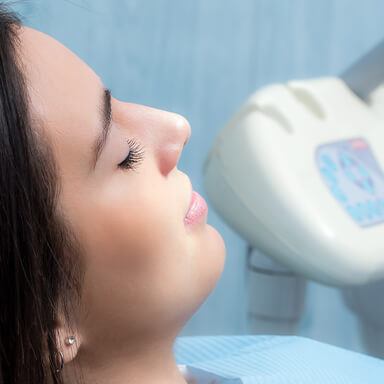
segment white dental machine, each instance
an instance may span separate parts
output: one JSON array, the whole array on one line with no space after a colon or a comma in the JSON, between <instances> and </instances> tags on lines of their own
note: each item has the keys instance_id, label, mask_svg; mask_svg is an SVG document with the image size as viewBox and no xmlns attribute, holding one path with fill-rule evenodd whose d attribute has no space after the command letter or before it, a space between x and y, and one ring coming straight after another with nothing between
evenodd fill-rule
<instances>
[{"instance_id":1,"label":"white dental machine","mask_svg":"<svg viewBox=\"0 0 384 384\"><path fill-rule=\"evenodd\" d=\"M249 243L248 256L249 284L249 311L250 331L257 333L294 333L301 316L305 297L306 280L311 279L329 285L341 287L348 305L360 318L363 337L368 351L377 356L384 356L384 303L380 304L384 295L384 204L384 85L384 41L339 77L328 77L273 84L258 90L250 97L218 135L204 165L204 185L209 199L215 209L231 227Z\"/></svg>"}]
</instances>

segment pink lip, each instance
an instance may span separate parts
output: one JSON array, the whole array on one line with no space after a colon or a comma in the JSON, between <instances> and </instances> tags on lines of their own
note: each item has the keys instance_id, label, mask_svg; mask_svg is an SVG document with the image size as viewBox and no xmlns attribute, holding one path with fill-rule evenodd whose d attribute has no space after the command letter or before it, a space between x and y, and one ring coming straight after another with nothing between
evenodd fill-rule
<instances>
[{"instance_id":1,"label":"pink lip","mask_svg":"<svg viewBox=\"0 0 384 384\"><path fill-rule=\"evenodd\" d=\"M206 202L203 197L196 192L197 191L192 191L192 193L190 205L187 213L185 216L184 220L185 224L190 225L194 224L201 221L206 215L208 211L208 207Z\"/></svg>"}]
</instances>

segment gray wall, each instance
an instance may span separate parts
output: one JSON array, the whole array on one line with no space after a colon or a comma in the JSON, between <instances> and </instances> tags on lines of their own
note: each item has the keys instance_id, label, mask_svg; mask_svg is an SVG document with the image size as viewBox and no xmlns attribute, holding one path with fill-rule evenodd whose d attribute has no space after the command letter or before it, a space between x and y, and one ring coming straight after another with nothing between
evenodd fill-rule
<instances>
[{"instance_id":1,"label":"gray wall","mask_svg":"<svg viewBox=\"0 0 384 384\"><path fill-rule=\"evenodd\" d=\"M14 7L22 13L26 24L52 35L70 48L95 69L117 98L178 112L185 115L192 125L192 137L183 154L179 168L190 175L195 188L206 198L202 185L202 163L215 135L250 92L267 83L322 75L337 74L384 37L383 11L384 2L380 0L127 0L54 0L27 1ZM244 273L245 244L211 209L207 220L219 229L225 239L228 251L226 268L215 290L185 328L182 334L233 334L245 332L246 296ZM309 297L300 330L300 334L348 348L362 350L355 318L345 307L338 291L311 283Z\"/></svg>"}]
</instances>

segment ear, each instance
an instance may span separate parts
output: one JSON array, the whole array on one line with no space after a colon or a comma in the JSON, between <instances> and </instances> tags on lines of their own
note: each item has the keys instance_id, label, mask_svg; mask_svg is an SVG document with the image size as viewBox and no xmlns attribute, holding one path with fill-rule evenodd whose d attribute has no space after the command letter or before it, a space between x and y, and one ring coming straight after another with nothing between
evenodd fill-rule
<instances>
[{"instance_id":1,"label":"ear","mask_svg":"<svg viewBox=\"0 0 384 384\"><path fill-rule=\"evenodd\" d=\"M76 356L78 352L79 348L81 344L81 336L77 329L69 329L64 322L61 316L59 316L56 323L55 333L56 341L58 348L62 353L64 358L64 364L71 362ZM69 336L74 336L75 340L73 344L70 345L65 342Z\"/></svg>"}]
</instances>

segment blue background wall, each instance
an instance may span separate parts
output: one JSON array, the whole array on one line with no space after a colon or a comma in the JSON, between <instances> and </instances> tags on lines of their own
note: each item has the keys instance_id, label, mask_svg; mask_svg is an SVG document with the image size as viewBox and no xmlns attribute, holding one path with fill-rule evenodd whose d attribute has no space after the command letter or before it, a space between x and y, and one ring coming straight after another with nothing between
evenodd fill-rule
<instances>
[{"instance_id":1,"label":"blue background wall","mask_svg":"<svg viewBox=\"0 0 384 384\"><path fill-rule=\"evenodd\" d=\"M384 37L384 2L380 0L140 0L71 0L42 0L25 2L13 7L22 14L26 24L54 36L80 56L100 75L115 97L181 113L189 119L192 127L192 137L182 156L179 168L189 175L196 189L206 197L202 184L202 163L217 132L250 93L264 84L296 78L338 74L360 56ZM225 270L215 290L185 328L182 334L236 334L246 332L245 243L211 209L207 220L222 233L227 245L227 261ZM311 283L300 334L348 348L364 351L359 339L356 319L346 308L337 290Z\"/></svg>"}]
</instances>

